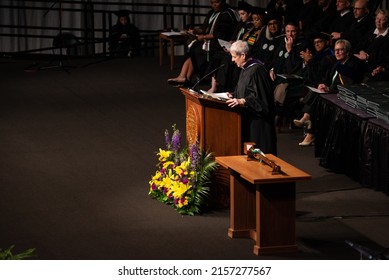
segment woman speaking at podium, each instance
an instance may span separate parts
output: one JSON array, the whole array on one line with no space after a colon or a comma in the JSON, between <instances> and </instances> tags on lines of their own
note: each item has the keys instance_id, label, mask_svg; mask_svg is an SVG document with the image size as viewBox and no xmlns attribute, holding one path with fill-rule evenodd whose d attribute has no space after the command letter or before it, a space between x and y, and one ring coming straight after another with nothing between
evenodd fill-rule
<instances>
[{"instance_id":1,"label":"woman speaking at podium","mask_svg":"<svg viewBox=\"0 0 389 280\"><path fill-rule=\"evenodd\" d=\"M262 62L249 56L249 47L246 41L239 40L232 44L230 51L233 62L242 69L239 78L235 91L229 96L232 98L226 101L231 108L238 105L245 107L242 113L242 142L255 142L257 148L261 149L264 153L270 153L277 156L275 122L275 109L273 91L273 86L268 72L265 68Z\"/></svg>"}]
</instances>

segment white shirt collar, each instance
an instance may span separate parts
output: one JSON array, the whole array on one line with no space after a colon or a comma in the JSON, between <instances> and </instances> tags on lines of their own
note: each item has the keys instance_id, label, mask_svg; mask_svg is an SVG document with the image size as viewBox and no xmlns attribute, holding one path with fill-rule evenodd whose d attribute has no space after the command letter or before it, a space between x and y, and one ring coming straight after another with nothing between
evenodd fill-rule
<instances>
[{"instance_id":1,"label":"white shirt collar","mask_svg":"<svg viewBox=\"0 0 389 280\"><path fill-rule=\"evenodd\" d=\"M386 36L388 34L389 28L389 27L387 27L384 33L380 34L378 34L378 29L376 28L374 32L374 33L376 36L377 37L382 36Z\"/></svg>"}]
</instances>

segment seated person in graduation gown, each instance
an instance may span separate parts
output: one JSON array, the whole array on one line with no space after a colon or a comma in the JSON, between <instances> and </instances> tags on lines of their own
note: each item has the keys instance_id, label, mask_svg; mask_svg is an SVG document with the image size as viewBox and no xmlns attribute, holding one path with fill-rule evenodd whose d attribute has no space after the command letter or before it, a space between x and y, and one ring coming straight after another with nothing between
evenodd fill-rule
<instances>
[{"instance_id":1,"label":"seated person in graduation gown","mask_svg":"<svg viewBox=\"0 0 389 280\"><path fill-rule=\"evenodd\" d=\"M272 82L267 71L261 62L249 56L249 47L246 41L241 40L232 44L230 52L232 59L236 65L242 69L239 80L234 92L228 96L232 98L226 101L230 107L239 106L244 107L242 113L242 142L255 142L257 148L261 149L264 153L269 153L277 155L276 139L276 135L274 123L275 113L275 108L272 89Z\"/></svg>"},{"instance_id":2,"label":"seated person in graduation gown","mask_svg":"<svg viewBox=\"0 0 389 280\"><path fill-rule=\"evenodd\" d=\"M327 34L321 33L317 33L312 35L312 43L314 46L314 50L312 53L309 48L300 53L304 61L303 64L303 71L304 85L316 88L320 84L330 84L332 78L331 74L331 70L336 61L335 55L333 50L330 45L330 38Z\"/></svg>"},{"instance_id":3,"label":"seated person in graduation gown","mask_svg":"<svg viewBox=\"0 0 389 280\"><path fill-rule=\"evenodd\" d=\"M313 33L322 32L329 33L330 31L330 27L332 23L335 19L337 15L334 0L317 0L317 1L319 8L319 12L315 20L312 25L308 26L303 26L304 30L304 35L308 38L310 38Z\"/></svg>"},{"instance_id":4,"label":"seated person in graduation gown","mask_svg":"<svg viewBox=\"0 0 389 280\"><path fill-rule=\"evenodd\" d=\"M336 0L335 6L336 4L337 15L333 22L332 23L329 30L329 33L333 36L336 34L334 33L338 34L348 30L355 20L354 15L352 12L351 7L351 0Z\"/></svg>"},{"instance_id":5,"label":"seated person in graduation gown","mask_svg":"<svg viewBox=\"0 0 389 280\"><path fill-rule=\"evenodd\" d=\"M332 40L345 39L349 41L353 47L355 47L360 44L365 37L367 33L371 31L374 27L374 19L370 16L368 6L368 0L356 0L353 7L354 21L350 27L341 32L331 32Z\"/></svg>"},{"instance_id":6,"label":"seated person in graduation gown","mask_svg":"<svg viewBox=\"0 0 389 280\"><path fill-rule=\"evenodd\" d=\"M271 70L270 69L271 62L275 59L276 51L280 42L279 37L283 32L282 23L282 18L280 18L275 14L267 14L264 19L265 23L265 27L262 30L257 40L254 44L252 48L252 53L253 57L263 62L267 70Z\"/></svg>"},{"instance_id":7,"label":"seated person in graduation gown","mask_svg":"<svg viewBox=\"0 0 389 280\"><path fill-rule=\"evenodd\" d=\"M335 56L337 61L332 68L330 75L331 80L326 83L322 83L317 86L317 90L323 94L328 93L333 93L337 91L337 85L348 85L362 82L363 72L360 61L351 54L351 45L347 40L339 39L335 44ZM320 93L310 91L304 98L303 102L304 104L303 110L304 114L300 120L294 120L295 124L307 125L307 133L303 141L298 144L301 146L309 146L313 144L314 140L314 129L315 109Z\"/></svg>"},{"instance_id":8,"label":"seated person in graduation gown","mask_svg":"<svg viewBox=\"0 0 389 280\"><path fill-rule=\"evenodd\" d=\"M212 61L213 55L222 49L217 39L221 39L225 41L230 41L238 22L238 15L226 2L226 0L210 0L211 9L208 13L201 27L200 28L188 30L188 34L192 37L188 52L185 57L183 65L178 76L167 80L168 84L175 86L180 86L187 85L192 80L194 73L200 78L205 76L210 71L215 69L210 66L209 62Z\"/></svg>"},{"instance_id":9,"label":"seated person in graduation gown","mask_svg":"<svg viewBox=\"0 0 389 280\"><path fill-rule=\"evenodd\" d=\"M130 11L126 10L120 10L114 14L118 16L117 23L110 28L109 37L109 49L112 56L129 56L138 55L140 51L141 42L140 41L140 36L138 28L134 25L130 23L129 15Z\"/></svg>"},{"instance_id":10,"label":"seated person in graduation gown","mask_svg":"<svg viewBox=\"0 0 389 280\"><path fill-rule=\"evenodd\" d=\"M287 79L279 75L281 74L302 76L303 66L303 60L300 53L309 47L308 41L304 37L300 35L297 24L293 23L288 23L285 27L285 36L279 38L278 48L276 51L275 58L271 65L271 68L269 73L271 78L274 82L275 87L274 92L274 100L276 104L277 112L277 125L282 115L285 116L292 114L300 104L299 100L303 95L303 79Z\"/></svg>"},{"instance_id":11,"label":"seated person in graduation gown","mask_svg":"<svg viewBox=\"0 0 389 280\"><path fill-rule=\"evenodd\" d=\"M354 51L356 51L355 56L361 60L364 64L365 72L364 77L364 83L374 78L372 76L373 71L379 67L384 67L387 63L388 52L389 46L389 24L388 20L389 16L388 11L383 10L379 9L376 13L375 24L375 29L370 32ZM378 77L377 75L374 79L376 80Z\"/></svg>"}]
</instances>

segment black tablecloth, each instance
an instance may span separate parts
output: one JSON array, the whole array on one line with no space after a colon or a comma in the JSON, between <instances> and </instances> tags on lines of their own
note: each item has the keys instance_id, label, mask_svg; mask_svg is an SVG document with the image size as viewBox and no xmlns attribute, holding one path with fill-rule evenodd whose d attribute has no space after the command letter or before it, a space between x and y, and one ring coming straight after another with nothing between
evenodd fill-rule
<instances>
[{"instance_id":1,"label":"black tablecloth","mask_svg":"<svg viewBox=\"0 0 389 280\"><path fill-rule=\"evenodd\" d=\"M320 96L316 111L316 122L315 155L320 158L320 165L333 171L339 173L343 173L360 182L361 169L363 165L362 161L363 151L363 142L364 134L368 120L374 117L357 109L352 108L343 101L338 98L336 94L324 94Z\"/></svg>"},{"instance_id":2,"label":"black tablecloth","mask_svg":"<svg viewBox=\"0 0 389 280\"><path fill-rule=\"evenodd\" d=\"M363 166L361 172L361 182L363 185L372 187L377 190L382 191L389 195L389 124L388 124L381 120L376 119L372 119L368 121L363 137L363 151L364 153L362 159Z\"/></svg>"}]
</instances>

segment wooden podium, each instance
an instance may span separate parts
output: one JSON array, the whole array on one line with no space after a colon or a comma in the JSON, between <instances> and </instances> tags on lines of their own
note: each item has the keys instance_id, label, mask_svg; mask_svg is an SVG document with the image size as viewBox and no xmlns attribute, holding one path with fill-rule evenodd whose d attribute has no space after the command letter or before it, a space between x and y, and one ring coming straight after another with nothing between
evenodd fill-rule
<instances>
[{"instance_id":1,"label":"wooden podium","mask_svg":"<svg viewBox=\"0 0 389 280\"><path fill-rule=\"evenodd\" d=\"M241 125L241 108L230 108L225 102L210 98L207 98L202 95L184 88L180 88L181 91L186 98L186 131L187 141L189 145L198 142L201 148L212 152L215 156L238 155L242 154Z\"/></svg>"},{"instance_id":2,"label":"wooden podium","mask_svg":"<svg viewBox=\"0 0 389 280\"><path fill-rule=\"evenodd\" d=\"M230 108L225 102L204 97L204 95L193 92L185 88L180 88L181 92L186 98L186 131L187 143L190 145L197 141L202 149L213 153L214 156L241 155L243 148L241 137L241 107ZM211 206L218 208L228 208L230 204L229 183L229 175L228 170L220 166L214 176L211 189Z\"/></svg>"},{"instance_id":3,"label":"wooden podium","mask_svg":"<svg viewBox=\"0 0 389 280\"><path fill-rule=\"evenodd\" d=\"M255 240L255 244L253 250L254 254L259 255L277 253L293 252L297 251L296 239L295 212L295 189L296 181L306 180L311 178L311 176L271 154L265 155L276 164L280 166L282 172L279 174L272 174L272 168L255 160L248 161L246 155L216 157L216 162L228 169L230 173L230 226L228 230L228 236L232 238L240 238L245 237Z\"/></svg>"}]
</instances>

